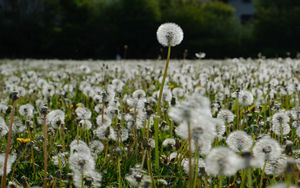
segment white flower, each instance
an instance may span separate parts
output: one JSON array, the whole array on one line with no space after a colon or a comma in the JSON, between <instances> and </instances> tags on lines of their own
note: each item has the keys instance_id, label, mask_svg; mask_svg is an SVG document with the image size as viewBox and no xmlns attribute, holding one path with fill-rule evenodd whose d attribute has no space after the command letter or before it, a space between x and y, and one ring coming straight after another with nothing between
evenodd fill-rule
<instances>
[{"instance_id":1,"label":"white flower","mask_svg":"<svg viewBox=\"0 0 300 188\"><path fill-rule=\"evenodd\" d=\"M234 151L237 152L245 151L249 151L251 149L253 142L252 138L247 133L243 131L238 130L229 134L229 135L226 140L227 145Z\"/></svg>"},{"instance_id":2,"label":"white flower","mask_svg":"<svg viewBox=\"0 0 300 188\"><path fill-rule=\"evenodd\" d=\"M207 156L205 162L205 171L210 175L215 176L219 175L230 176L234 175L242 166L242 159L231 150L229 148L223 147L219 147L212 149L210 153Z\"/></svg>"},{"instance_id":3,"label":"white flower","mask_svg":"<svg viewBox=\"0 0 300 188\"><path fill-rule=\"evenodd\" d=\"M51 112L47 114L47 119L46 117L48 124L49 124L54 128L58 128L58 126L62 125L60 124L64 124L65 117L65 113L61 110L55 110L51 111Z\"/></svg>"},{"instance_id":4,"label":"white flower","mask_svg":"<svg viewBox=\"0 0 300 188\"><path fill-rule=\"evenodd\" d=\"M183 39L183 37L184 35L182 30L181 27L174 23L165 23L161 25L160 25L157 31L157 36L158 42L162 45L167 47L170 46L174 47L175 46L180 44Z\"/></svg>"},{"instance_id":5,"label":"white flower","mask_svg":"<svg viewBox=\"0 0 300 188\"><path fill-rule=\"evenodd\" d=\"M253 96L251 92L245 90L241 90L243 91L240 91L238 98L239 102L242 106L248 106L252 104L254 99L253 100Z\"/></svg>"},{"instance_id":6,"label":"white flower","mask_svg":"<svg viewBox=\"0 0 300 188\"><path fill-rule=\"evenodd\" d=\"M26 105L22 105L19 107L19 111L20 115L30 118L34 117L33 116L34 111L34 107L30 104L24 104Z\"/></svg>"},{"instance_id":7,"label":"white flower","mask_svg":"<svg viewBox=\"0 0 300 188\"><path fill-rule=\"evenodd\" d=\"M281 148L279 143L275 140L271 138L265 137L267 138L262 138L256 142L255 146L253 148L253 155L259 159L266 160L274 160L280 157L281 153Z\"/></svg>"},{"instance_id":8,"label":"white flower","mask_svg":"<svg viewBox=\"0 0 300 188\"><path fill-rule=\"evenodd\" d=\"M91 111L87 108L83 107L77 107L75 111L77 116L78 116L78 118L82 120L86 120L90 119L92 115Z\"/></svg>"}]
</instances>

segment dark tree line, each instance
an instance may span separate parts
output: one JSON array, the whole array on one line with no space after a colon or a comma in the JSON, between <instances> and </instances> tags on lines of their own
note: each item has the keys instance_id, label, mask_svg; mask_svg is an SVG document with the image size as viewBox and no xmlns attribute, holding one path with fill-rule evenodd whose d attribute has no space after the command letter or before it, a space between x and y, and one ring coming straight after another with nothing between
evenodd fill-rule
<instances>
[{"instance_id":1,"label":"dark tree line","mask_svg":"<svg viewBox=\"0 0 300 188\"><path fill-rule=\"evenodd\" d=\"M175 22L183 28L185 36L183 43L174 49L172 54L174 58L182 58L184 51L188 50L188 58L194 58L194 52L204 51L211 58L218 58L242 56L256 56L258 52L271 56L283 55L288 51L294 54L299 51L300 11L300 0L256 0L256 14L254 19L246 25L241 25L234 14L234 9L229 5L219 1L175 0L25 0L0 0L0 58L63 58L82 59L91 58L100 59L115 58L116 54L128 58L155 58L164 53L156 40L156 30L162 22Z\"/></svg>"}]
</instances>

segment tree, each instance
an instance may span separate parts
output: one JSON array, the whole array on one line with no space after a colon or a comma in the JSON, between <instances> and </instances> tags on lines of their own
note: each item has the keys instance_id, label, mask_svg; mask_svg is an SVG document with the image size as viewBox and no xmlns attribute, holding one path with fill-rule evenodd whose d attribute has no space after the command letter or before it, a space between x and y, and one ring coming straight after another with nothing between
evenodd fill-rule
<instances>
[{"instance_id":1,"label":"tree","mask_svg":"<svg viewBox=\"0 0 300 188\"><path fill-rule=\"evenodd\" d=\"M180 58L185 48L187 49L191 55L190 57L194 57L195 52L203 51L207 53L209 57L223 57L229 54L233 55L238 53L237 47L239 38L238 31L238 23L234 15L234 11L232 7L226 4L219 2L208 2L204 3L179 3L178 6L168 8L163 15L163 21L172 21L178 23L183 29L185 33L185 38L181 47L180 52L177 53Z\"/></svg>"},{"instance_id":2,"label":"tree","mask_svg":"<svg viewBox=\"0 0 300 188\"><path fill-rule=\"evenodd\" d=\"M256 0L255 4L256 8L256 19L254 27L255 31L255 36L257 40L257 44L265 55L273 56L275 55L280 56L284 55L288 52L295 53L299 51L300 31L300 1L292 0Z\"/></svg>"}]
</instances>

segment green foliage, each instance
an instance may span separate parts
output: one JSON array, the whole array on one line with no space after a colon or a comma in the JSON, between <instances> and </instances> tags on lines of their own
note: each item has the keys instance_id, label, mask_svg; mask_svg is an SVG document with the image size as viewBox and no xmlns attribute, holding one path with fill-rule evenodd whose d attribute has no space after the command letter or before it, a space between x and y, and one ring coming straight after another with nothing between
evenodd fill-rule
<instances>
[{"instance_id":1,"label":"green foliage","mask_svg":"<svg viewBox=\"0 0 300 188\"><path fill-rule=\"evenodd\" d=\"M182 48L185 48L194 53L202 50L206 52L210 55L214 57L222 56L226 56L229 52L234 53L234 47L235 49L237 44L238 26L238 22L234 16L234 11L232 7L223 3L217 2L208 2L210 3L190 4L185 4L178 8L170 7L165 13L163 21L173 21L181 25L185 33L185 38L183 42Z\"/></svg>"},{"instance_id":2,"label":"green foliage","mask_svg":"<svg viewBox=\"0 0 300 188\"><path fill-rule=\"evenodd\" d=\"M282 55L289 51L293 53L297 53L300 39L299 33L300 31L300 2L291 0L283 1L277 0L273 1L267 0L256 0L256 15L257 17L255 23L255 35L258 40L256 41L266 55L270 55L274 54L278 55Z\"/></svg>"}]
</instances>

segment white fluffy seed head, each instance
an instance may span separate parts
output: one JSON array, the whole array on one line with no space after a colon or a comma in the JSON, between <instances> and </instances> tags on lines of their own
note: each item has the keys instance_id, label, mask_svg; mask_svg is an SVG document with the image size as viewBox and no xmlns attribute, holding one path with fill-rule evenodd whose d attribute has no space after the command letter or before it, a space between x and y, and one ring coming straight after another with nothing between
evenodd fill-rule
<instances>
[{"instance_id":1,"label":"white fluffy seed head","mask_svg":"<svg viewBox=\"0 0 300 188\"><path fill-rule=\"evenodd\" d=\"M158 42L162 45L167 47L170 46L174 47L174 46L178 45L182 42L184 34L183 33L183 29L182 31L181 27L174 23L165 23L161 25L160 25L157 31L157 36Z\"/></svg>"},{"instance_id":2,"label":"white fluffy seed head","mask_svg":"<svg viewBox=\"0 0 300 188\"><path fill-rule=\"evenodd\" d=\"M231 150L229 148L223 147L219 147L212 149L208 155L207 156L205 162L205 170L209 175L216 176L220 175L227 176L231 176L235 174L238 170L242 168L243 164L243 160L236 154Z\"/></svg>"},{"instance_id":3,"label":"white fluffy seed head","mask_svg":"<svg viewBox=\"0 0 300 188\"><path fill-rule=\"evenodd\" d=\"M258 140L253 148L253 155L259 159L266 160L274 160L280 157L281 153L281 148L279 143L275 140L271 138L260 138L262 139Z\"/></svg>"},{"instance_id":4,"label":"white fluffy seed head","mask_svg":"<svg viewBox=\"0 0 300 188\"><path fill-rule=\"evenodd\" d=\"M227 145L233 150L237 152L242 152L249 151L251 149L253 142L252 138L247 133L243 131L238 130L229 134L229 135L226 140Z\"/></svg>"},{"instance_id":5,"label":"white fluffy seed head","mask_svg":"<svg viewBox=\"0 0 300 188\"><path fill-rule=\"evenodd\" d=\"M254 99L253 100L253 96L251 92L245 90L241 90L243 91L240 91L238 98L240 105L244 106L248 106L252 104Z\"/></svg>"}]
</instances>

